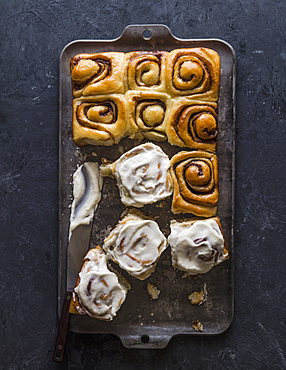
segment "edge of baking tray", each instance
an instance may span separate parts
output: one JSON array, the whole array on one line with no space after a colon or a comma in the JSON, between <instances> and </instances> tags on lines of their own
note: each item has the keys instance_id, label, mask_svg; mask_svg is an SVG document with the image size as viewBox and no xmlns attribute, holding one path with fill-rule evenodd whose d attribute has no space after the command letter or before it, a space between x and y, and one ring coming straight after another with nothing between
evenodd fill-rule
<instances>
[{"instance_id":1,"label":"edge of baking tray","mask_svg":"<svg viewBox=\"0 0 286 370\"><path fill-rule=\"evenodd\" d=\"M165 346L159 348L162 348L166 346L171 339L179 335L193 335L197 336L204 335L215 336L223 333L228 330L233 320L234 312L234 288L233 265L234 246L235 200L235 134L236 112L236 55L233 47L227 42L218 38L192 39L184 39L174 36L171 31L166 25L160 24L142 24L138 25L130 25L125 28L120 36L114 39L80 39L72 41L65 46L60 53L59 66L60 76L63 71L62 68L62 58L65 52L75 44L82 43L113 43L121 40L125 36L127 32L134 30L141 30L141 34L146 30L150 31L158 29L164 29L167 33L174 41L181 42L197 43L201 42L206 43L212 43L216 42L220 44L224 44L231 52L233 60L232 89L233 93L232 100L233 104L232 109L232 190L232 214L231 237L232 262L230 267L231 271L232 299L232 304L231 317L227 326L219 332L206 334L197 332L191 333L183 333L172 335L166 335L163 341ZM60 316L62 305L62 301L64 294L64 290L61 284L62 278L64 275L64 282L66 279L66 266L63 266L61 255L58 252L58 315ZM61 77L59 80L59 107L60 113L62 108L62 98ZM133 348L158 348L153 346L152 343L143 344L143 343L136 345L134 344ZM61 151L59 151L59 188L60 190L61 167ZM61 113L59 116L59 149L61 145ZM61 250L60 229L59 227L58 243L59 251ZM59 203L59 223L60 225L61 213L61 207ZM122 343L128 347L132 347L127 343ZM122 340L115 332L113 335L117 336Z\"/></svg>"}]
</instances>

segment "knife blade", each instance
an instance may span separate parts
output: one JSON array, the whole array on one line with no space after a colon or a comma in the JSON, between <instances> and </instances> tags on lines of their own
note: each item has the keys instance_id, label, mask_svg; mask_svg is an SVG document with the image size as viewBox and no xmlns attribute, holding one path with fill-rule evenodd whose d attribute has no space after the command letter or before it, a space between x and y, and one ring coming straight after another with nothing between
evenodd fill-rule
<instances>
[{"instance_id":1,"label":"knife blade","mask_svg":"<svg viewBox=\"0 0 286 370\"><path fill-rule=\"evenodd\" d=\"M58 334L54 352L54 358L53 358L55 362L62 362L64 357L67 335L69 326L70 316L69 309L70 303L72 296L72 292L77 280L78 276L80 270L85 256L89 248L91 230L92 228L92 222L88 225L80 225L73 230L70 241L68 246L67 259L67 289L64 300L58 332Z\"/></svg>"},{"instance_id":2,"label":"knife blade","mask_svg":"<svg viewBox=\"0 0 286 370\"><path fill-rule=\"evenodd\" d=\"M89 248L94 213L101 198L102 181L97 163L87 162L78 168L73 177L74 187L73 191L74 199L71 210L70 227L69 233L70 237L67 252L67 289L62 310L57 339L53 358L55 362L62 362L64 357L65 348L70 318L69 308L73 290L75 285L85 256Z\"/></svg>"}]
</instances>

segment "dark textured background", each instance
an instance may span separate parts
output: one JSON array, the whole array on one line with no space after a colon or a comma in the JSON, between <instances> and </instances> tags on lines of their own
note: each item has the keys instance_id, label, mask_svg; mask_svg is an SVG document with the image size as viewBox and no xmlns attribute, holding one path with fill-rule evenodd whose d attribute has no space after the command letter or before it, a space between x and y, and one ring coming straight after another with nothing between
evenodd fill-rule
<instances>
[{"instance_id":1,"label":"dark textured background","mask_svg":"<svg viewBox=\"0 0 286 370\"><path fill-rule=\"evenodd\" d=\"M107 0L103 2L88 0L59 1L29 0L0 1L0 45L0 75L1 89L0 112L1 161L0 182L2 199L0 213L0 303L0 370L53 369L158 369L286 369L285 214L285 158L286 104L285 99L286 73L286 4L284 0L256 1L250 0L150 1ZM66 357L63 364L53 363L52 358L58 323L57 310L58 116L58 69L60 52L67 43L76 39L111 39L119 36L127 24L162 23L169 26L174 35L181 38L220 38L230 43L235 49L237 57L236 185L235 262L235 314L233 324L225 334L215 337L175 337L164 350L129 350L124 348L118 339L112 336L69 334Z\"/></svg>"}]
</instances>

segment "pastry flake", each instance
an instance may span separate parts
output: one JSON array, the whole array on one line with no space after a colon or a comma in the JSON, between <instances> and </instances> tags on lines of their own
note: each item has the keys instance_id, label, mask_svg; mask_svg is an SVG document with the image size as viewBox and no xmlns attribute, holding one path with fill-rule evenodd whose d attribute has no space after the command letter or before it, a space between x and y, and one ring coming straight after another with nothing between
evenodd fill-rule
<instances>
[{"instance_id":1,"label":"pastry flake","mask_svg":"<svg viewBox=\"0 0 286 370\"><path fill-rule=\"evenodd\" d=\"M108 146L118 143L126 134L126 123L125 100L123 95L117 94L111 94L109 95L103 95L74 99L73 104L73 138L75 143L79 146L90 144L95 145L103 145Z\"/></svg>"},{"instance_id":2,"label":"pastry flake","mask_svg":"<svg viewBox=\"0 0 286 370\"><path fill-rule=\"evenodd\" d=\"M205 48L191 48L189 49L176 49L171 51L167 59L166 74L166 82L167 90L172 96L181 95L187 96L190 99L206 101L217 101L219 96L220 76L220 56L213 50Z\"/></svg>"},{"instance_id":3,"label":"pastry flake","mask_svg":"<svg viewBox=\"0 0 286 370\"><path fill-rule=\"evenodd\" d=\"M218 163L216 155L202 151L193 151L187 152L183 151L175 155L171 158L171 170L174 186L172 205L172 212L176 214L179 213L191 213L197 216L204 217L211 217L215 215L217 211L217 204L219 199L218 176Z\"/></svg>"},{"instance_id":4,"label":"pastry flake","mask_svg":"<svg viewBox=\"0 0 286 370\"><path fill-rule=\"evenodd\" d=\"M166 127L166 133L170 144L182 147L188 147L194 149L198 149L213 152L215 152L217 148L218 128L217 111L217 103L205 103L197 101L192 101L183 97L173 99L172 105Z\"/></svg>"},{"instance_id":5,"label":"pastry flake","mask_svg":"<svg viewBox=\"0 0 286 370\"><path fill-rule=\"evenodd\" d=\"M81 96L85 96L99 94L122 93L124 92L123 70L125 54L121 52L105 52L107 53L85 54L79 54L73 57L70 63L73 95L76 99Z\"/></svg>"}]
</instances>

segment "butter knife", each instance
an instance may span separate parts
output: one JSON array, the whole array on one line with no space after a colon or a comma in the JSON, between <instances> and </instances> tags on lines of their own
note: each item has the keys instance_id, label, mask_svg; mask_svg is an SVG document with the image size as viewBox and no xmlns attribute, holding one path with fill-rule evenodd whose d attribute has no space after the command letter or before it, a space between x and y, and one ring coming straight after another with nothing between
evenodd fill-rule
<instances>
[{"instance_id":1,"label":"butter knife","mask_svg":"<svg viewBox=\"0 0 286 370\"><path fill-rule=\"evenodd\" d=\"M73 177L74 183L74 188L73 192L74 196L72 207L70 223L70 238L67 251L67 289L64 300L55 348L53 360L56 362L62 362L64 357L66 342L70 318L69 308L73 290L75 285L85 256L89 248L90 238L92 227L94 213L101 198L102 178L101 180L98 163L88 162L78 168Z\"/></svg>"}]
</instances>

